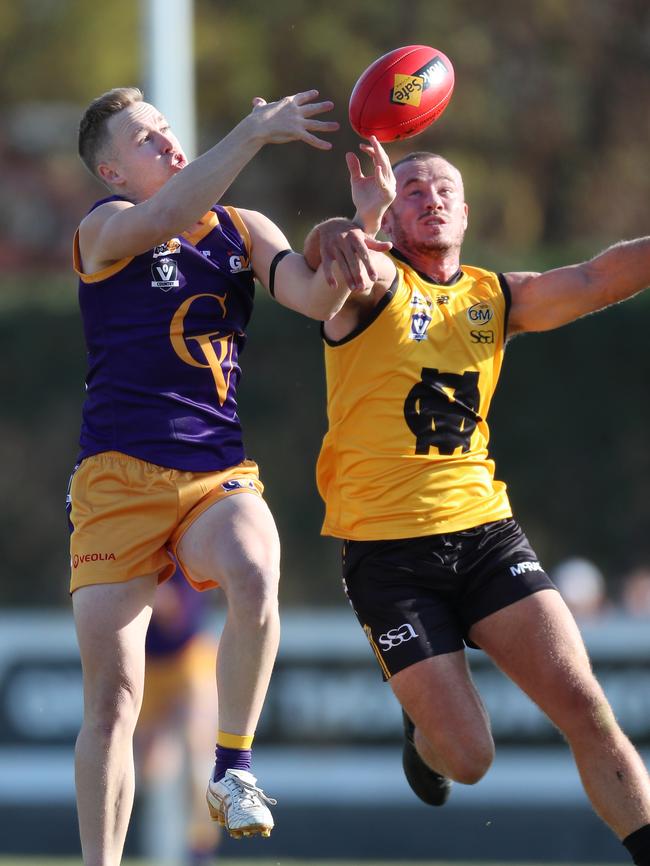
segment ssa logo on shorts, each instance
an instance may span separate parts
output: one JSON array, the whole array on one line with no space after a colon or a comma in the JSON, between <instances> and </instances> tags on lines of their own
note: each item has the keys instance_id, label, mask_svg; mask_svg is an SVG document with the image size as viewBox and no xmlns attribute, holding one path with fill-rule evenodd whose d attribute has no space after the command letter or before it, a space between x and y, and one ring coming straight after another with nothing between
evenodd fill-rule
<instances>
[{"instance_id":1,"label":"ssa logo on shorts","mask_svg":"<svg viewBox=\"0 0 650 866\"><path fill-rule=\"evenodd\" d=\"M379 637L378 641L384 651L391 649L419 636L409 623L405 623L400 626L389 630L384 634Z\"/></svg>"}]
</instances>

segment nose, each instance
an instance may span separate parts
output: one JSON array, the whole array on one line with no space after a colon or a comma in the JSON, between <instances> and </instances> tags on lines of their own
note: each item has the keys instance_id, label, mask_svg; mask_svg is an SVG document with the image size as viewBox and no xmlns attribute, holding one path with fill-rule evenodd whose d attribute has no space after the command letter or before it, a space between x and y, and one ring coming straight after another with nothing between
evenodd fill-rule
<instances>
[{"instance_id":1,"label":"nose","mask_svg":"<svg viewBox=\"0 0 650 866\"><path fill-rule=\"evenodd\" d=\"M426 202L426 206L427 210L436 211L434 210L442 209L443 205L442 199L438 193L435 188L429 188Z\"/></svg>"},{"instance_id":2,"label":"nose","mask_svg":"<svg viewBox=\"0 0 650 866\"><path fill-rule=\"evenodd\" d=\"M167 153L173 150L173 142L171 134L169 133L158 132L157 134L159 139L161 148L163 153Z\"/></svg>"}]
</instances>

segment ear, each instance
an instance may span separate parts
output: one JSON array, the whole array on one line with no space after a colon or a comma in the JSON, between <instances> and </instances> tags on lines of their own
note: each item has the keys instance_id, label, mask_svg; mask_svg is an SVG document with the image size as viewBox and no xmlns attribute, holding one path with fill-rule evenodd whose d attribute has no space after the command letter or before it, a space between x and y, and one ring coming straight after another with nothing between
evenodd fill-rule
<instances>
[{"instance_id":1,"label":"ear","mask_svg":"<svg viewBox=\"0 0 650 866\"><path fill-rule=\"evenodd\" d=\"M381 226L381 230L389 236L391 236L392 216L389 209L382 215Z\"/></svg>"},{"instance_id":2,"label":"ear","mask_svg":"<svg viewBox=\"0 0 650 866\"><path fill-rule=\"evenodd\" d=\"M108 162L100 162L97 167L97 175L101 181L110 186L119 186L124 184L125 180L116 165Z\"/></svg>"},{"instance_id":3,"label":"ear","mask_svg":"<svg viewBox=\"0 0 650 866\"><path fill-rule=\"evenodd\" d=\"M466 202L464 205L464 213L463 228L467 230L468 220L469 208Z\"/></svg>"}]
</instances>

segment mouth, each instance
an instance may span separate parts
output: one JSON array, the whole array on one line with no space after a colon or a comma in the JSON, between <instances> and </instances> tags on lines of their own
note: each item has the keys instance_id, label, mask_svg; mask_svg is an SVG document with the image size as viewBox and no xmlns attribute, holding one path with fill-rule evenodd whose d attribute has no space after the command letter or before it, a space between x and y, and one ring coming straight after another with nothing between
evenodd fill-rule
<instances>
[{"instance_id":1,"label":"mouth","mask_svg":"<svg viewBox=\"0 0 650 866\"><path fill-rule=\"evenodd\" d=\"M174 168L180 169L184 168L187 163L187 161L183 154L179 153L175 153L171 159L171 163Z\"/></svg>"},{"instance_id":2,"label":"mouth","mask_svg":"<svg viewBox=\"0 0 650 866\"><path fill-rule=\"evenodd\" d=\"M425 214L419 218L419 221L426 226L436 228L446 225L446 220L440 217L434 216L430 214Z\"/></svg>"}]
</instances>

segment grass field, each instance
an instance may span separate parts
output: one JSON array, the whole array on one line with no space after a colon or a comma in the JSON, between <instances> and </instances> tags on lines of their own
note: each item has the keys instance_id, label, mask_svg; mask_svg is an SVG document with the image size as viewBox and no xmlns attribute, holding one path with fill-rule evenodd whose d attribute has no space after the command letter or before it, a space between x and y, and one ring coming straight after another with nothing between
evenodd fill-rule
<instances>
[{"instance_id":1,"label":"grass field","mask_svg":"<svg viewBox=\"0 0 650 866\"><path fill-rule=\"evenodd\" d=\"M215 860L216 866L504 866L503 862L495 863L484 860L460 861L456 860L452 862L439 860L295 860L284 858L268 860L258 860L224 859L220 857ZM72 860L53 857L0 857L0 866L80 866L82 860ZM506 866L576 866L576 863L536 863L527 860L526 862L510 863ZM123 866L155 866L154 862L147 860L123 860ZM579 866L621 866L621 863L583 863Z\"/></svg>"}]
</instances>

